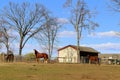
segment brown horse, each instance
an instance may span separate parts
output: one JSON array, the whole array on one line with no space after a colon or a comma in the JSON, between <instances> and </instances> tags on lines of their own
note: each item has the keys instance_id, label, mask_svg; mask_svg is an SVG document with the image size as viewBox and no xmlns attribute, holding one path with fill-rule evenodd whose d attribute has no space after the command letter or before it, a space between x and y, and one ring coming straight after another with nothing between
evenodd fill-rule
<instances>
[{"instance_id":1,"label":"brown horse","mask_svg":"<svg viewBox=\"0 0 120 80\"><path fill-rule=\"evenodd\" d=\"M14 56L11 52L11 54L4 54L5 58L7 62L13 62L14 60Z\"/></svg>"},{"instance_id":2,"label":"brown horse","mask_svg":"<svg viewBox=\"0 0 120 80\"><path fill-rule=\"evenodd\" d=\"M44 62L47 63L48 61L48 54L46 53L41 53L39 52L35 49L34 49L37 62L39 63L39 58L44 58Z\"/></svg>"},{"instance_id":3,"label":"brown horse","mask_svg":"<svg viewBox=\"0 0 120 80\"><path fill-rule=\"evenodd\" d=\"M99 64L99 60L98 56L89 56L89 60L91 64Z\"/></svg>"}]
</instances>

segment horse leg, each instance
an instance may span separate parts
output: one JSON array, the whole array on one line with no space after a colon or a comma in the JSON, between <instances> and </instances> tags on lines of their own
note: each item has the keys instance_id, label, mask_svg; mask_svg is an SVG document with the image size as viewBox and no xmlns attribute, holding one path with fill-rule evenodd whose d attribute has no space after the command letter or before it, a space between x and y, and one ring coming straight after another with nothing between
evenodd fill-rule
<instances>
[{"instance_id":1,"label":"horse leg","mask_svg":"<svg viewBox=\"0 0 120 80\"><path fill-rule=\"evenodd\" d=\"M46 65L47 64L47 60L45 60Z\"/></svg>"},{"instance_id":2,"label":"horse leg","mask_svg":"<svg viewBox=\"0 0 120 80\"><path fill-rule=\"evenodd\" d=\"M44 63L48 64L47 63L47 59L44 59Z\"/></svg>"},{"instance_id":3,"label":"horse leg","mask_svg":"<svg viewBox=\"0 0 120 80\"><path fill-rule=\"evenodd\" d=\"M48 61L46 58L46 63L47 65Z\"/></svg>"},{"instance_id":4,"label":"horse leg","mask_svg":"<svg viewBox=\"0 0 120 80\"><path fill-rule=\"evenodd\" d=\"M9 57L8 55L6 59L7 61L8 63L9 61Z\"/></svg>"},{"instance_id":5,"label":"horse leg","mask_svg":"<svg viewBox=\"0 0 120 80\"><path fill-rule=\"evenodd\" d=\"M14 56L11 56L11 62L15 61L14 60Z\"/></svg>"},{"instance_id":6,"label":"horse leg","mask_svg":"<svg viewBox=\"0 0 120 80\"><path fill-rule=\"evenodd\" d=\"M45 58L43 63L46 63L46 59Z\"/></svg>"},{"instance_id":7,"label":"horse leg","mask_svg":"<svg viewBox=\"0 0 120 80\"><path fill-rule=\"evenodd\" d=\"M37 57L36 62L39 63L39 58L38 59Z\"/></svg>"}]
</instances>

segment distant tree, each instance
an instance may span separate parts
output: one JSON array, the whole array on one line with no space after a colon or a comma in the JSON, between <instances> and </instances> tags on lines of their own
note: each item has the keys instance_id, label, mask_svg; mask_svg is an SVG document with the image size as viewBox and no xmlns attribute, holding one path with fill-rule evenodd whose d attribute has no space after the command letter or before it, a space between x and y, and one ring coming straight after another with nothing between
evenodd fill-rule
<instances>
[{"instance_id":1,"label":"distant tree","mask_svg":"<svg viewBox=\"0 0 120 80\"><path fill-rule=\"evenodd\" d=\"M2 36L2 32L0 30L0 40ZM1 41L0 42L0 50L2 48Z\"/></svg>"},{"instance_id":2,"label":"distant tree","mask_svg":"<svg viewBox=\"0 0 120 80\"><path fill-rule=\"evenodd\" d=\"M0 40L2 36L2 32L0 30ZM0 50L2 48L1 41L0 42Z\"/></svg>"},{"instance_id":3,"label":"distant tree","mask_svg":"<svg viewBox=\"0 0 120 80\"><path fill-rule=\"evenodd\" d=\"M9 43L9 39L10 37L8 35L6 28L2 29L0 30L2 30L2 34L3 34L1 38L0 37L0 42L4 44L6 46L7 50L7 54L8 54L10 47Z\"/></svg>"},{"instance_id":4,"label":"distant tree","mask_svg":"<svg viewBox=\"0 0 120 80\"><path fill-rule=\"evenodd\" d=\"M58 21L58 18L51 17L48 12L48 15L45 15L46 23L43 30L38 33L40 34L37 34L35 38L39 41L40 44L41 42L42 47L44 47L47 51L49 55L49 59L51 59L51 58L55 44L57 40L57 36L58 32L61 28L63 24Z\"/></svg>"},{"instance_id":5,"label":"distant tree","mask_svg":"<svg viewBox=\"0 0 120 80\"><path fill-rule=\"evenodd\" d=\"M65 5L64 3L64 7L67 7L70 11L71 14L69 15L71 16L69 22L70 20L70 22L73 26L76 32L77 38L77 54L80 55L80 48L79 50L81 35L82 35L83 27L84 29L93 30L97 25L98 27L98 24L92 21L92 14L89 9L87 5L84 0L75 0L77 1L71 0L66 0ZM80 59L79 56L78 59Z\"/></svg>"},{"instance_id":6,"label":"distant tree","mask_svg":"<svg viewBox=\"0 0 120 80\"><path fill-rule=\"evenodd\" d=\"M9 54L10 48L10 44L17 38L10 33L13 33L9 31L11 30L10 27L4 25L5 23L5 21L1 19L0 20L0 35L1 33L0 39L0 43L4 44L7 50L7 54Z\"/></svg>"},{"instance_id":7,"label":"distant tree","mask_svg":"<svg viewBox=\"0 0 120 80\"><path fill-rule=\"evenodd\" d=\"M7 22L6 25L8 25L12 27L17 33L18 31L19 37L19 54L21 57L22 51L22 50L29 39L31 39L35 34L41 30L42 30L42 26L44 25L44 19L43 15L45 15L45 12L46 10L44 6L38 3L36 3L32 5L29 4L31 3L25 2L21 3L23 4L18 3L14 3L10 2L9 5L10 6L5 6L1 12L1 16L3 16L3 19Z\"/></svg>"},{"instance_id":8,"label":"distant tree","mask_svg":"<svg viewBox=\"0 0 120 80\"><path fill-rule=\"evenodd\" d=\"M119 12L120 12L120 0L110 0L112 5L110 5L110 9L111 7L114 11Z\"/></svg>"},{"instance_id":9,"label":"distant tree","mask_svg":"<svg viewBox=\"0 0 120 80\"><path fill-rule=\"evenodd\" d=\"M30 61L35 60L35 55L32 53L28 53L24 55L25 60Z\"/></svg>"},{"instance_id":10,"label":"distant tree","mask_svg":"<svg viewBox=\"0 0 120 80\"><path fill-rule=\"evenodd\" d=\"M120 0L110 0L111 4L109 5L112 10L116 12L120 13ZM120 32L115 32L117 33L115 34L120 36Z\"/></svg>"}]
</instances>

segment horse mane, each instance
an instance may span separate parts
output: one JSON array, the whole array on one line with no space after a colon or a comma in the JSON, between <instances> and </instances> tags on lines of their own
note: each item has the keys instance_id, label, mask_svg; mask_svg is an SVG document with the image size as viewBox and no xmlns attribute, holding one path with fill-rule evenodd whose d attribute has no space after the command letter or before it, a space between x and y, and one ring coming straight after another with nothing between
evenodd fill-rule
<instances>
[{"instance_id":1,"label":"horse mane","mask_svg":"<svg viewBox=\"0 0 120 80\"><path fill-rule=\"evenodd\" d=\"M35 49L34 48L35 54L39 52Z\"/></svg>"},{"instance_id":2,"label":"horse mane","mask_svg":"<svg viewBox=\"0 0 120 80\"><path fill-rule=\"evenodd\" d=\"M36 57L38 52L36 49L35 49L34 50Z\"/></svg>"}]
</instances>

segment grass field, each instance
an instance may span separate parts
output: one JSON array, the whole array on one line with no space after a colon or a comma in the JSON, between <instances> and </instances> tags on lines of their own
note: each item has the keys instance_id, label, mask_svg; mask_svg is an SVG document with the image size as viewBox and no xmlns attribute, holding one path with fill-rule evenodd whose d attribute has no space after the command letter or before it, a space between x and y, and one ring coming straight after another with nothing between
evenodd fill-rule
<instances>
[{"instance_id":1,"label":"grass field","mask_svg":"<svg viewBox=\"0 0 120 80\"><path fill-rule=\"evenodd\" d=\"M104 65L98 66L99 65L94 65L84 64L86 65L80 64L45 64L29 63L0 63L0 80L120 80L120 66L118 65L110 66L112 65Z\"/></svg>"}]
</instances>

